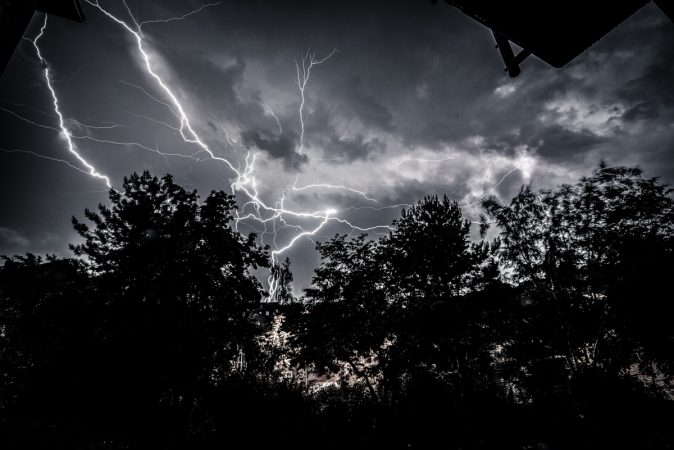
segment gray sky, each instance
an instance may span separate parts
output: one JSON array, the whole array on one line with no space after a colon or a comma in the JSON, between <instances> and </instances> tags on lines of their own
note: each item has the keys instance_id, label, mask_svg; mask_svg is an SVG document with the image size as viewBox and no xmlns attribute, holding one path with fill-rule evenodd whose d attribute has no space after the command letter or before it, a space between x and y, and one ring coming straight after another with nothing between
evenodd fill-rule
<instances>
[{"instance_id":1,"label":"gray sky","mask_svg":"<svg viewBox=\"0 0 674 450\"><path fill-rule=\"evenodd\" d=\"M153 67L181 103L195 131L215 154L243 170L247 152L257 153L253 177L260 199L273 207L285 192L284 208L297 212L337 211L330 215L362 228L391 224L401 207L429 194L446 194L463 205L466 217L475 219L480 211L475 202L491 192L507 201L525 182L544 189L588 175L602 158L612 165L636 165L671 184L674 180L674 25L650 3L563 69L554 69L530 56L518 78L508 79L489 31L447 4L422 1L344 1L340 2L225 0L182 20L143 24L145 44ZM229 190L237 175L219 160L163 156L155 152L192 155L201 148L181 139L178 120L167 106L171 100L147 71L130 33L85 2L86 23L78 24L52 17L40 43L66 123L82 156L119 187L124 174L147 169L158 175L170 172L178 183L206 194L213 189ZM55 128L59 126L32 43L23 40L0 81L0 233L0 253L53 252L68 256L67 244L75 239L69 217L106 200L106 184L61 162L37 157L28 151L80 166ZM178 17L203 5L199 1L128 2L137 21ZM280 258L291 257L297 288L306 287L317 260L312 241L302 236ZM270 221L262 239L274 249L285 248L303 229L312 231L323 221L285 215L287 226L278 221L275 241ZM301 155L300 93L295 64L310 52L320 59L337 50L327 61L313 67L304 91L304 137ZM346 224L330 220L312 239L353 231ZM123 20L133 23L121 2L110 0L100 4ZM44 18L37 13L25 36L36 37ZM248 219L241 223L241 231L264 230L264 225ZM329 184L350 189L317 187L292 190L316 184ZM250 200L239 191L240 205Z\"/></svg>"}]
</instances>

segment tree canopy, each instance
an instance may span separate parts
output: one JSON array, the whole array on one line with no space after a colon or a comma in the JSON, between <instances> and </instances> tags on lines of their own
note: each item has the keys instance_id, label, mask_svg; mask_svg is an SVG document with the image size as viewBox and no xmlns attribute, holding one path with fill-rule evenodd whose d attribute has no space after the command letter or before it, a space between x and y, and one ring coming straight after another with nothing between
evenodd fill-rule
<instances>
[{"instance_id":1,"label":"tree canopy","mask_svg":"<svg viewBox=\"0 0 674 450\"><path fill-rule=\"evenodd\" d=\"M73 224L83 241L71 247L79 260L50 260L45 264L37 257L9 259L2 269L3 353L3 367L11 368L7 375L24 383L20 389L31 393L31 397L3 396L9 423L35 408L49 415L31 426L44 427L38 435L53 440L50 428L64 421L81 428L69 431L85 439L89 429L125 430L108 438L120 445L151 444L143 439L156 434L162 439L151 443L167 445L178 436L185 437L195 414L202 414L203 396L244 363L242 354L253 352L257 330L254 318L264 291L251 270L269 265L266 251L258 246L254 235L244 237L232 228L234 199L224 192L212 192L202 203L195 192L189 192L174 183L170 175L159 179L146 172L125 178L121 191L110 190L110 206L99 205L98 212L84 211L91 226L73 217ZM37 388L45 397L32 397ZM7 312L16 318L5 323ZM57 425L55 433L67 433Z\"/></svg>"},{"instance_id":2,"label":"tree canopy","mask_svg":"<svg viewBox=\"0 0 674 450\"><path fill-rule=\"evenodd\" d=\"M483 200L482 240L476 240L458 204L445 196L427 196L402 212L383 237L337 235L315 245L321 260L303 297L295 297L289 259L279 265L253 235L243 236L235 229L235 198L218 190L202 199L174 183L170 176L158 178L146 172L126 177L120 191L110 190L110 202L71 220L81 239L71 246L76 258L28 255L4 258L0 271L0 447L5 448L220 448L234 445L309 448L515 448L670 448L674 443L674 337L669 277L674 273L674 201L671 188L635 169L601 164L590 176L545 192L526 186L507 204L494 197ZM264 292L260 268L270 270L272 293ZM483 239L489 226L498 233L490 243Z\"/></svg>"}]
</instances>

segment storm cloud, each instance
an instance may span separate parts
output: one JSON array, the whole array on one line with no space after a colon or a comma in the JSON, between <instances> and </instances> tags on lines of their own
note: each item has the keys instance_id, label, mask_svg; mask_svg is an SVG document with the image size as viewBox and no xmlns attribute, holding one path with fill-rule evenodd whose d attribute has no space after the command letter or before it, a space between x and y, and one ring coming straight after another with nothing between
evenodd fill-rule
<instances>
[{"instance_id":1,"label":"storm cloud","mask_svg":"<svg viewBox=\"0 0 674 450\"><path fill-rule=\"evenodd\" d=\"M247 155L256 154L255 179L261 196L272 205L283 195L288 208L303 210L335 209L351 223L364 227L390 223L404 206L427 194L446 193L461 203L468 218L478 217L480 197L493 194L507 200L525 182L544 189L586 175L602 158L610 164L640 165L650 175L674 182L674 25L650 3L565 67L556 70L531 56L517 79L507 78L490 31L446 4L423 1L345 1L341 2L226 0L179 21L148 23L142 27L151 59L184 106L194 128L216 156L229 159L235 168L245 165ZM181 126L169 101L145 69L132 39L116 24L85 3L86 22L80 25L52 17L42 44L65 115L83 155L118 186L125 174L148 169L157 174L172 173L178 183L206 192L216 188L228 190L235 176L225 164L205 158L203 152L181 138ZM0 148L24 152L0 151L0 239L1 251L67 252L67 243L74 238L68 218L107 200L105 186L57 159L76 164L53 128L57 125L39 64L30 43L23 40L0 81ZM198 0L128 3L138 21L178 17L201 6ZM292 260L298 288L308 285L316 258L312 241L303 238L284 255ZM321 59L337 50L328 60L312 67L301 104L297 67L310 51ZM261 224L250 223L241 230L258 232L266 244L282 246L292 238L292 229L281 230L275 240ZM333 222L319 231L316 238L354 231ZM130 18L121 2L111 0L100 3L121 17ZM36 36L42 18L37 14L25 34ZM288 188L324 185L297 191ZM53 159L31 157L31 151ZM42 126L21 120L16 114Z\"/></svg>"}]
</instances>

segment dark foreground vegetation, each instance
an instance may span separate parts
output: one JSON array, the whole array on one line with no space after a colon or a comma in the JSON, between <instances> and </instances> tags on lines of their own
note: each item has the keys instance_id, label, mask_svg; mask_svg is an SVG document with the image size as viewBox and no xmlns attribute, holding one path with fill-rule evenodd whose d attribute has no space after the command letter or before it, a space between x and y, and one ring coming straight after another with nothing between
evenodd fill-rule
<instances>
[{"instance_id":1,"label":"dark foreground vegetation","mask_svg":"<svg viewBox=\"0 0 674 450\"><path fill-rule=\"evenodd\" d=\"M674 204L670 190L655 179L645 179L639 170L601 165L591 177L550 192L533 192L524 187L508 206L486 199L482 233L490 226L500 236L491 242L475 242L457 204L444 197L427 197L402 214L386 237L379 240L338 236L317 246L322 259L304 298L295 300L288 285L292 278L287 264L272 268L282 281L275 306L259 306L264 292L253 271L270 265L268 251L233 229L235 203L230 195L213 191L204 202L166 177L159 179L146 174L129 176L120 192L110 191L111 206L85 212L87 223L72 219L82 243L72 247L77 258L6 257L0 271L0 448L96 449L305 448L589 449L610 448L664 449L674 447L674 333L672 300L674 269Z\"/></svg>"}]
</instances>

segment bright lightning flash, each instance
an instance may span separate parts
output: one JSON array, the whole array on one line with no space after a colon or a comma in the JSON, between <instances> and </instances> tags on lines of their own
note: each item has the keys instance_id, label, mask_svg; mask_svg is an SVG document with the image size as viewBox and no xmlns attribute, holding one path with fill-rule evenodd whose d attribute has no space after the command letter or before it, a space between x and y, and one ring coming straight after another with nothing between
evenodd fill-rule
<instances>
[{"instance_id":1,"label":"bright lightning flash","mask_svg":"<svg viewBox=\"0 0 674 450\"><path fill-rule=\"evenodd\" d=\"M46 83L52 98L54 111L58 117L60 133L66 141L68 151L75 156L78 161L86 168L89 175L103 180L109 189L112 187L108 177L98 172L78 151L73 141L71 132L66 126L64 118L60 110L58 98L56 93L52 85L51 75L48 63L42 55L38 43L44 34L47 24L47 16L45 13L44 21L39 33L33 40L28 39L33 45L44 70L43 72Z\"/></svg>"}]
</instances>

